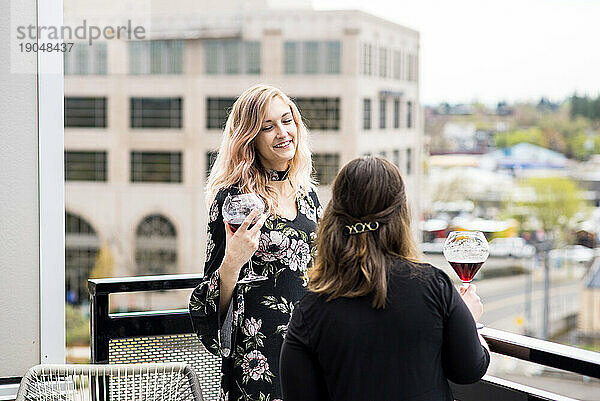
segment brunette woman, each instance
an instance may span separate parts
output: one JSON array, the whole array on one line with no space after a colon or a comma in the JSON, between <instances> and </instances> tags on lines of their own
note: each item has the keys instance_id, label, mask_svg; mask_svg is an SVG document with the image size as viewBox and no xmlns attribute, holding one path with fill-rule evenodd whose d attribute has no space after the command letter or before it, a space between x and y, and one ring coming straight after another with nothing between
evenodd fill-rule
<instances>
[{"instance_id":1,"label":"brunette woman","mask_svg":"<svg viewBox=\"0 0 600 401\"><path fill-rule=\"evenodd\" d=\"M422 401L453 400L448 380L458 383L470 383L479 380L485 374L489 361L489 353L477 332L475 323L482 313L482 305L472 285L461 297L445 273L431 265L415 262L416 252L411 233L410 216L404 184L399 171L394 165L384 159L370 157L352 160L344 166L333 183L332 198L326 209L318 230L316 263L309 273L309 292L295 308L282 351L280 366L284 401L418 400Z\"/></svg>"}]
</instances>

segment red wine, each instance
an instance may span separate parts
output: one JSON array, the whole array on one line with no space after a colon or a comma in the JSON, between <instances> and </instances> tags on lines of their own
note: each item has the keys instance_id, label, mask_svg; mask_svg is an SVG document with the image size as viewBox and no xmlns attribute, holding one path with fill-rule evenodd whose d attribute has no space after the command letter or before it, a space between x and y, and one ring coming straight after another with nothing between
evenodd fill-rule
<instances>
[{"instance_id":1,"label":"red wine","mask_svg":"<svg viewBox=\"0 0 600 401\"><path fill-rule=\"evenodd\" d=\"M480 269L484 262L467 263L463 262L449 262L449 263L458 275L462 282L471 282L473 278L478 271Z\"/></svg>"},{"instance_id":2,"label":"red wine","mask_svg":"<svg viewBox=\"0 0 600 401\"><path fill-rule=\"evenodd\" d=\"M234 234L241 225L241 222L240 224L228 223L229 226L233 233L234 231Z\"/></svg>"}]
</instances>

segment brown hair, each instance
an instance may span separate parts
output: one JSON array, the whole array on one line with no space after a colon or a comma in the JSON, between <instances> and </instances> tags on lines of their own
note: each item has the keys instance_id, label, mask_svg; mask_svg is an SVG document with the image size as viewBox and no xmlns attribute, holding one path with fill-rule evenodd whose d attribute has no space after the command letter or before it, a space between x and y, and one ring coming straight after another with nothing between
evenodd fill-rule
<instances>
[{"instance_id":1,"label":"brown hair","mask_svg":"<svg viewBox=\"0 0 600 401\"><path fill-rule=\"evenodd\" d=\"M314 292L329 295L329 300L341 297L356 297L374 293L372 305L375 308L385 308L387 292L387 276L391 258L396 257L411 259L416 258L416 247L412 236L410 224L411 219L405 191L405 186L398 168L387 160L376 157L356 158L347 163L338 174L332 186L332 198L327 207L319 226L317 238L317 253L314 266L309 272L309 289ZM344 226L360 223L379 222L379 229L349 236Z\"/></svg>"}]
</instances>

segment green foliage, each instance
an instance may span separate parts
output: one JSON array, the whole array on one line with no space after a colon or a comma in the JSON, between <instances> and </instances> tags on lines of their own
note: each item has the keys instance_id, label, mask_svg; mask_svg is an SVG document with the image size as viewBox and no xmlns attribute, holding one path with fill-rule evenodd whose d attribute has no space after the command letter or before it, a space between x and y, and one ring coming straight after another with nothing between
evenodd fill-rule
<instances>
[{"instance_id":1,"label":"green foliage","mask_svg":"<svg viewBox=\"0 0 600 401\"><path fill-rule=\"evenodd\" d=\"M69 304L65 304L66 335L66 343L67 347L77 345L90 345L90 327L89 318L77 307Z\"/></svg>"},{"instance_id":2,"label":"green foliage","mask_svg":"<svg viewBox=\"0 0 600 401\"><path fill-rule=\"evenodd\" d=\"M574 181L563 177L541 177L537 178L530 178L522 182L524 186L532 188L535 195L535 199L527 202L520 202L517 206L524 206L541 222L544 229L550 231L565 227L568 222L576 213L584 208L585 204L580 190Z\"/></svg>"},{"instance_id":3,"label":"green foliage","mask_svg":"<svg viewBox=\"0 0 600 401\"><path fill-rule=\"evenodd\" d=\"M496 146L499 148L510 147L517 144L522 143L528 143L540 146L546 146L542 130L537 127L533 127L526 130L519 130L513 131L506 133L499 133L495 135Z\"/></svg>"},{"instance_id":4,"label":"green foliage","mask_svg":"<svg viewBox=\"0 0 600 401\"><path fill-rule=\"evenodd\" d=\"M571 118L574 118L578 116L582 116L594 120L600 119L600 95L594 99L586 95L585 97L580 97L575 94L571 97L570 101L571 105Z\"/></svg>"}]
</instances>

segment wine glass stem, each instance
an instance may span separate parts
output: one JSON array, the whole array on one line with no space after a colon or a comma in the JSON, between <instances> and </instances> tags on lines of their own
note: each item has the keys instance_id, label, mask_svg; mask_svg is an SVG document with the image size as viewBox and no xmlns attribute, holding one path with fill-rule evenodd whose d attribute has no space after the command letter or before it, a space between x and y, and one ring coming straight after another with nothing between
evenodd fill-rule
<instances>
[{"instance_id":1,"label":"wine glass stem","mask_svg":"<svg viewBox=\"0 0 600 401\"><path fill-rule=\"evenodd\" d=\"M470 282L467 282L463 281L462 283L462 287L466 290L467 290L470 284Z\"/></svg>"}]
</instances>

